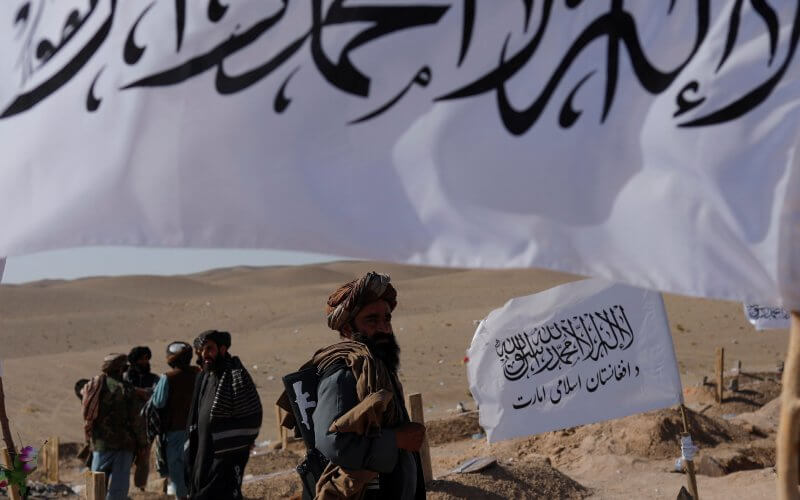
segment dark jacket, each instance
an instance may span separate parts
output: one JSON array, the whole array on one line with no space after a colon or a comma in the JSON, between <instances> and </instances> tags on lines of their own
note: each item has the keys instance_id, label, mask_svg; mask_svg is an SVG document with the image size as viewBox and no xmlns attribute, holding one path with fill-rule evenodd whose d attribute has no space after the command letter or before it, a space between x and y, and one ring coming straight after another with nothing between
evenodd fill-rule
<instances>
[{"instance_id":1,"label":"dark jacket","mask_svg":"<svg viewBox=\"0 0 800 500\"><path fill-rule=\"evenodd\" d=\"M101 390L97 419L93 422L92 435L92 443L94 451L113 451L124 450L134 452L139 448L145 446L147 442L143 427L137 424L139 405L132 386L108 376Z\"/></svg>"},{"instance_id":2,"label":"dark jacket","mask_svg":"<svg viewBox=\"0 0 800 500\"><path fill-rule=\"evenodd\" d=\"M241 498L241 484L250 449L259 432L263 413L259 397L252 379L238 358L227 356L225 366L219 372L203 371L197 377L188 423L189 439L185 457L186 477L190 498L216 500Z\"/></svg>"},{"instance_id":3,"label":"dark jacket","mask_svg":"<svg viewBox=\"0 0 800 500\"><path fill-rule=\"evenodd\" d=\"M134 367L132 366L123 374L124 381L132 385L133 387L147 389L151 389L159 382L159 376L151 372L143 373Z\"/></svg>"}]
</instances>

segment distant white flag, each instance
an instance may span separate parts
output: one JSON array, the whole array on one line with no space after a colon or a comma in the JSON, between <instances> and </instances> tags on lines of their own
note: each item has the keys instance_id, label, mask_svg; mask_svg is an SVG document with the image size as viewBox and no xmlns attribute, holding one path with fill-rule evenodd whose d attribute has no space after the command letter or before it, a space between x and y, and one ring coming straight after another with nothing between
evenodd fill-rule
<instances>
[{"instance_id":1,"label":"distant white flag","mask_svg":"<svg viewBox=\"0 0 800 500\"><path fill-rule=\"evenodd\" d=\"M799 2L604 2L435 0L351 2L256 0L233 2L141 2L114 0L5 0L0 5L0 254L9 256L63 247L101 244L209 247L265 247L435 265L481 267L537 266L602 277L651 289L800 308L800 71L797 60L800 20Z\"/></svg>"},{"instance_id":2,"label":"distant white flag","mask_svg":"<svg viewBox=\"0 0 800 500\"><path fill-rule=\"evenodd\" d=\"M667 318L660 294L624 285L613 284L600 280L584 280L559 286L537 294L511 300L501 308L493 311L479 324L468 352L467 372L471 391L480 409L480 422L491 442L615 418L682 403L682 389Z\"/></svg>"},{"instance_id":3,"label":"distant white flag","mask_svg":"<svg viewBox=\"0 0 800 500\"><path fill-rule=\"evenodd\" d=\"M754 304L744 304L744 312L749 322L754 326L756 330L782 329L786 329L790 328L790 315L788 311L782 308L776 307L765 306Z\"/></svg>"},{"instance_id":4,"label":"distant white flag","mask_svg":"<svg viewBox=\"0 0 800 500\"><path fill-rule=\"evenodd\" d=\"M6 260L5 258L0 258L0 283L2 283L2 277L3 277Z\"/></svg>"}]
</instances>

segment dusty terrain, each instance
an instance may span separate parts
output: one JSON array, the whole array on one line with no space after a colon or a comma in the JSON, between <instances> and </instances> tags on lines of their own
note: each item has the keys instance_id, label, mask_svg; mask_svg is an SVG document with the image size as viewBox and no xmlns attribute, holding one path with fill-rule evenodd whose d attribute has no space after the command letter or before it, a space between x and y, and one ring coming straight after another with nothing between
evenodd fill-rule
<instances>
[{"instance_id":1,"label":"dusty terrain","mask_svg":"<svg viewBox=\"0 0 800 500\"><path fill-rule=\"evenodd\" d=\"M379 263L341 262L297 267L233 268L180 277L130 276L0 286L0 355L13 434L24 443L38 444L49 436L58 436L63 444L62 482L81 484L80 465L69 453L81 439L79 404L72 390L76 379L97 374L102 357L109 352L127 352L133 345L149 345L154 353L153 370L164 372L163 350L170 340L189 340L206 328L227 329L233 334L232 353L240 356L252 373L268 410L281 389L280 377L302 364L314 350L336 340L337 335L325 327L323 313L325 298L336 286L370 269L390 273L400 295L393 325L402 349L402 378L408 392L422 392L430 429L435 480L430 487L430 498L675 498L686 477L671 471L680 453L676 439L681 417L674 409L491 445L472 436L480 432L473 413L453 414L458 401L473 411L462 361L474 331L474 323L512 297L532 294L578 277L543 270L462 270L413 267ZM788 331L756 332L749 326L738 303L664 295L694 434L701 447L699 485L703 498L774 498L774 457L775 403L768 404L780 390L775 363L783 359ZM284 451L261 447L249 465L246 492L250 498L292 496L300 485L291 469L301 455L299 443ZM729 366L741 359L744 374L739 377L740 390L719 406L713 402L713 388L700 386L704 375L712 379L715 348L724 347ZM452 474L453 469L468 458L494 456L498 464L476 474ZM276 441L273 411L266 411L259 442ZM156 493L136 495L142 498L159 498Z\"/></svg>"}]
</instances>

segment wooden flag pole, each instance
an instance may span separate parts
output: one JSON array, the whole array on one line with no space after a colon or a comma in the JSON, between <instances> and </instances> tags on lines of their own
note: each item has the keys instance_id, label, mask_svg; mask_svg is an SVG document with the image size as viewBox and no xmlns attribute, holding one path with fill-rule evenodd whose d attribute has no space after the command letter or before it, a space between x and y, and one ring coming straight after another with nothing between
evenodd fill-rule
<instances>
[{"instance_id":1,"label":"wooden flag pole","mask_svg":"<svg viewBox=\"0 0 800 500\"><path fill-rule=\"evenodd\" d=\"M800 500L798 485L800 462L798 455L800 444L800 423L797 419L800 415L800 312L794 310L791 314L791 323L789 335L789 344L782 379L781 407L780 420L776 444L778 480L777 491L779 500Z\"/></svg>"},{"instance_id":2,"label":"wooden flag pole","mask_svg":"<svg viewBox=\"0 0 800 500\"><path fill-rule=\"evenodd\" d=\"M693 460L685 460L685 465L689 481L689 491L694 500L698 500L699 499L695 472ZM690 436L690 433L688 424L688 420L686 416L686 408L682 403L680 406L680 410L684 431L681 436L683 437Z\"/></svg>"},{"instance_id":3,"label":"wooden flag pole","mask_svg":"<svg viewBox=\"0 0 800 500\"><path fill-rule=\"evenodd\" d=\"M6 448L12 456L16 455L16 450L11 433L7 416L4 398L4 394L2 377L0 374L0 428L2 432L2 437Z\"/></svg>"}]
</instances>

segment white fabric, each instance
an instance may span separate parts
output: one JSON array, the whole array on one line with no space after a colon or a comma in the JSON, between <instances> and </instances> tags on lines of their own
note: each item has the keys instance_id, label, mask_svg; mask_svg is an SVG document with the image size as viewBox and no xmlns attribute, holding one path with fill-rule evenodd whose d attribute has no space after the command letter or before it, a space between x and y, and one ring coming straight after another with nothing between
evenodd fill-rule
<instances>
[{"instance_id":1,"label":"white fabric","mask_svg":"<svg viewBox=\"0 0 800 500\"><path fill-rule=\"evenodd\" d=\"M774 329L786 329L790 328L790 315L787 310L779 307L764 306L756 304L744 304L744 313L748 320L758 331Z\"/></svg>"},{"instance_id":2,"label":"white fabric","mask_svg":"<svg viewBox=\"0 0 800 500\"><path fill-rule=\"evenodd\" d=\"M0 283L2 283L2 277L3 277L6 260L5 258L0 258Z\"/></svg>"},{"instance_id":3,"label":"white fabric","mask_svg":"<svg viewBox=\"0 0 800 500\"><path fill-rule=\"evenodd\" d=\"M595 279L565 284L537 294L511 300L501 308L493 311L479 324L468 352L467 373L471 392L479 407L481 425L486 431L490 442L585 424L665 407L682 402L682 390L671 337L661 294Z\"/></svg>"},{"instance_id":4,"label":"white fabric","mask_svg":"<svg viewBox=\"0 0 800 500\"><path fill-rule=\"evenodd\" d=\"M692 461L699 450L697 446L693 444L691 436L681 436L681 458L685 461Z\"/></svg>"},{"instance_id":5,"label":"white fabric","mask_svg":"<svg viewBox=\"0 0 800 500\"><path fill-rule=\"evenodd\" d=\"M772 2L756 11L752 2L668 2L674 6L637 2L590 2L479 2L448 0L345 2L254 0L235 2L172 2L7 0L0 3L0 228L0 255L16 255L69 246L126 245L295 249L389 261L472 267L542 267L601 277L652 289L800 308L800 73L794 35L800 27L797 2Z\"/></svg>"}]
</instances>

